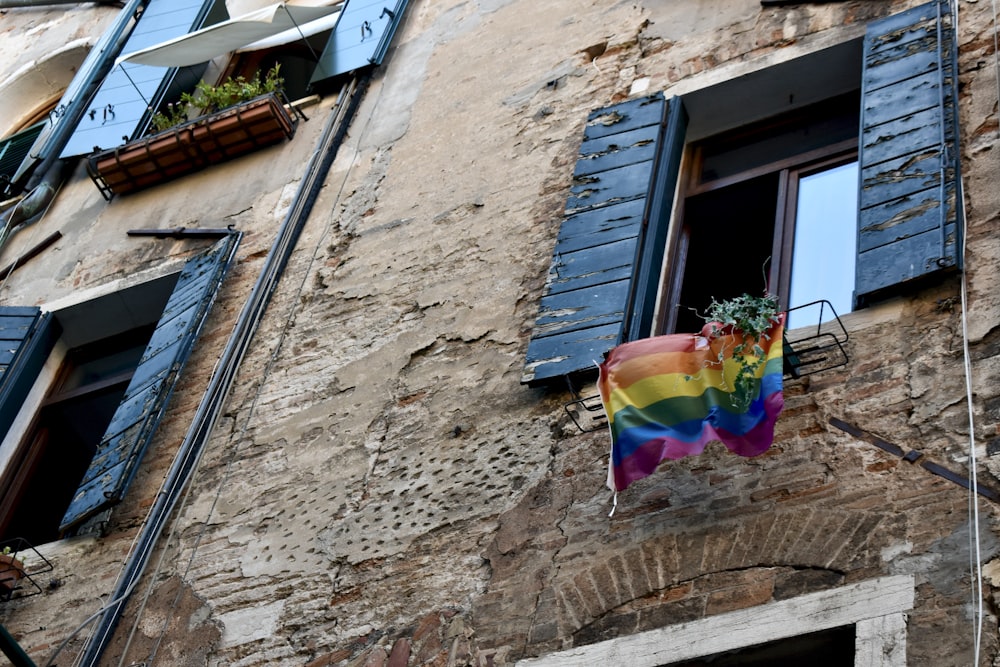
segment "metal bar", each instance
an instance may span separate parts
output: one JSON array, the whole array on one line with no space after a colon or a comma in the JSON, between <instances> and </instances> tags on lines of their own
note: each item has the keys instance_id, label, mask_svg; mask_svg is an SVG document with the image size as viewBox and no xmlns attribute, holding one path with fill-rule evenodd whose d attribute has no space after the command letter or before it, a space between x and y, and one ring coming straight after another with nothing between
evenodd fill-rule
<instances>
[{"instance_id":1,"label":"metal bar","mask_svg":"<svg viewBox=\"0 0 1000 667\"><path fill-rule=\"evenodd\" d=\"M0 269L0 281L5 280L9 277L11 273L28 261L38 255L62 237L61 231L56 231L34 246L30 248L11 263Z\"/></svg>"},{"instance_id":2,"label":"metal bar","mask_svg":"<svg viewBox=\"0 0 1000 667\"><path fill-rule=\"evenodd\" d=\"M289 19L292 23L299 35L302 41L306 46L312 56L314 61L318 63L319 61L319 56L315 51L299 25L295 20L288 8L286 3L281 3L282 8L284 9ZM339 23L339 16L338 21Z\"/></svg>"},{"instance_id":3,"label":"metal bar","mask_svg":"<svg viewBox=\"0 0 1000 667\"><path fill-rule=\"evenodd\" d=\"M833 426L859 439L867 442L910 463L916 463L929 472L943 478L967 489L971 489L971 485L966 477L926 458L924 454L916 450L905 451L902 447L884 440L875 435L835 418L831 417L828 421ZM978 483L977 488L978 494L987 499L1000 504L1000 492Z\"/></svg>"},{"instance_id":4,"label":"metal bar","mask_svg":"<svg viewBox=\"0 0 1000 667\"><path fill-rule=\"evenodd\" d=\"M194 228L178 227L172 228L133 229L127 231L127 235L139 237L146 236L150 236L158 238L173 238L177 239L190 238L222 238L235 231L231 228Z\"/></svg>"}]
</instances>

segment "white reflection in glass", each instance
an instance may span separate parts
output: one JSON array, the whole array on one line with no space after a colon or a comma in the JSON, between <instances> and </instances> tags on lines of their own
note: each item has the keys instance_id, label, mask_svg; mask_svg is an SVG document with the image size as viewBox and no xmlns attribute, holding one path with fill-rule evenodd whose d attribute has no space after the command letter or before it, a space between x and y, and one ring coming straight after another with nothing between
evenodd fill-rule
<instances>
[{"instance_id":1,"label":"white reflection in glass","mask_svg":"<svg viewBox=\"0 0 1000 667\"><path fill-rule=\"evenodd\" d=\"M803 177L799 180L789 300L789 307L799 306L822 299L829 301L839 315L852 311L853 306L857 221L858 163L854 162ZM785 326L790 328L816 324L819 315L818 307L792 314ZM828 307L824 312L824 320L831 319Z\"/></svg>"}]
</instances>

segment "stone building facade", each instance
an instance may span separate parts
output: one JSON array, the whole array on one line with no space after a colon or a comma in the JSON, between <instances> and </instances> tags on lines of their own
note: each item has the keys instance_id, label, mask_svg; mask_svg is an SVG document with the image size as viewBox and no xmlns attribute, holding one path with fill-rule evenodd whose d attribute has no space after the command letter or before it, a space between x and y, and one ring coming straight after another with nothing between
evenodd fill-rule
<instances>
[{"instance_id":1,"label":"stone building facade","mask_svg":"<svg viewBox=\"0 0 1000 667\"><path fill-rule=\"evenodd\" d=\"M1000 658L995 599L1000 582L997 536L1000 314L998 216L996 16L985 0L922 1L600 0L410 0L371 17L390 39L380 65L352 67L289 96L301 113L293 137L202 170L107 198L88 173L86 156L71 155L37 212L31 190L10 189L3 207L8 229L0 264L17 266L0 282L0 307L34 307L61 322L62 336L12 409L0 455L6 485L53 395L61 359L108 331L121 333L140 304L161 304L133 324L154 325L181 274L223 238L234 244L228 268L203 301L214 301L121 496L28 546L14 540L30 575L0 607L1 623L36 664L167 665L665 665L730 653L728 664L775 664L776 656L836 655L837 665L994 665ZM677 146L681 177L665 186L662 297L676 274L692 156L714 137L859 91L876 63L865 60L865 36L888 20L930 7L943 13L924 22L940 46L953 30L957 65L937 82L957 91L957 138L946 152L961 163L959 198L940 195L956 222L941 230L956 259L938 273L872 293L856 311L842 314L847 364L787 382L773 446L759 457L741 458L712 443L701 455L671 461L619 494L612 517L606 428L582 432L564 405L595 393L592 374L536 376L528 352L561 267L558 234L581 183L573 174L592 112L656 95L684 102L688 130ZM72 82L102 41L133 3L12 4L0 14L0 130L5 138L46 117L58 127ZM205 79L265 61L227 52L211 58ZM698 268L760 291L760 274L730 276L722 262ZM230 17L265 8L264 1L227 1ZM108 122L92 103L79 122ZM18 499L9 491L2 511L13 516ZM727 201L729 215L744 215L743 204ZM326 35L309 40L321 57ZM886 178L905 181L906 163ZM720 246L746 242L720 233Z\"/></svg>"}]
</instances>

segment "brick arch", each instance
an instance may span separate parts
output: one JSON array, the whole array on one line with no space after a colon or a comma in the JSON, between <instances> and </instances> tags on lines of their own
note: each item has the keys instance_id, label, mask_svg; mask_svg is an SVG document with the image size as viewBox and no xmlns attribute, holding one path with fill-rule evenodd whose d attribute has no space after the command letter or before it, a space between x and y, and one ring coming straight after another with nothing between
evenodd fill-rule
<instances>
[{"instance_id":1,"label":"brick arch","mask_svg":"<svg viewBox=\"0 0 1000 667\"><path fill-rule=\"evenodd\" d=\"M568 576L557 576L553 586L562 636L574 635L603 619L618 616L622 630L636 631L641 618L656 619L656 607L670 605L697 592L693 586L702 581L704 592L712 590L706 578L744 573L751 582L760 572L815 573L801 577L803 590L839 583L846 574L864 571L872 575L879 572L882 548L901 539L904 529L901 519L884 513L815 509L793 509L759 514L715 524L698 531L665 532L625 550L590 563L582 568L565 562L561 572L574 572ZM696 617L716 612L703 598L693 597L690 612ZM768 601L760 595L773 595L764 582L761 589L747 597L746 607ZM580 639L594 641L602 637L583 633ZM677 622L678 618L664 618L664 622Z\"/></svg>"}]
</instances>

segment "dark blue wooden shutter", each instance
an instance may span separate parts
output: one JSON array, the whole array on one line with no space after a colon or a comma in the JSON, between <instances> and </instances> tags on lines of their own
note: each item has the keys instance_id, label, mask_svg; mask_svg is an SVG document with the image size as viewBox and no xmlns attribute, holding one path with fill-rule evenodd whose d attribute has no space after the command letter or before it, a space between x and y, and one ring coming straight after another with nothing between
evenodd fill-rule
<instances>
[{"instance_id":1,"label":"dark blue wooden shutter","mask_svg":"<svg viewBox=\"0 0 1000 667\"><path fill-rule=\"evenodd\" d=\"M239 234L231 234L206 251L187 262L167 303L150 341L72 502L61 522L60 531L64 534L120 500L134 477L138 466L166 409L169 399L230 264L239 240Z\"/></svg>"},{"instance_id":2,"label":"dark blue wooden shutter","mask_svg":"<svg viewBox=\"0 0 1000 667\"><path fill-rule=\"evenodd\" d=\"M684 112L678 97L668 102L659 94L633 100L593 112L589 117L564 216L556 242L546 288L529 345L522 382L535 385L583 371L595 370L604 353L625 338L626 318L635 313L632 337L645 335L641 323L651 320L652 300L648 297L650 285L657 282L683 142Z\"/></svg>"},{"instance_id":3,"label":"dark blue wooden shutter","mask_svg":"<svg viewBox=\"0 0 1000 667\"><path fill-rule=\"evenodd\" d=\"M923 5L870 24L865 37L863 74L860 161L861 178L856 296L859 300L902 283L960 266L960 213L956 204L959 189L956 102L956 76L954 33L947 0Z\"/></svg>"},{"instance_id":4,"label":"dark blue wooden shutter","mask_svg":"<svg viewBox=\"0 0 1000 667\"><path fill-rule=\"evenodd\" d=\"M341 14L316 67L310 83L315 84L347 72L381 63L407 4L407 0L348 0L342 9Z\"/></svg>"},{"instance_id":5,"label":"dark blue wooden shutter","mask_svg":"<svg viewBox=\"0 0 1000 667\"><path fill-rule=\"evenodd\" d=\"M59 326L50 313L42 313L38 307L18 307L2 306L0 310L0 441L5 436L60 335Z\"/></svg>"},{"instance_id":6,"label":"dark blue wooden shutter","mask_svg":"<svg viewBox=\"0 0 1000 667\"><path fill-rule=\"evenodd\" d=\"M131 63L121 63L112 69L90 102L86 112L61 154L62 158L73 157L94 152L96 147L109 149L140 136L146 129L155 109L166 99L186 90L193 90L205 69L205 64L193 67L177 68L156 67ZM125 54L186 34L224 17L225 4L220 1L213 12L217 0L150 0L133 31L121 51Z\"/></svg>"}]
</instances>

